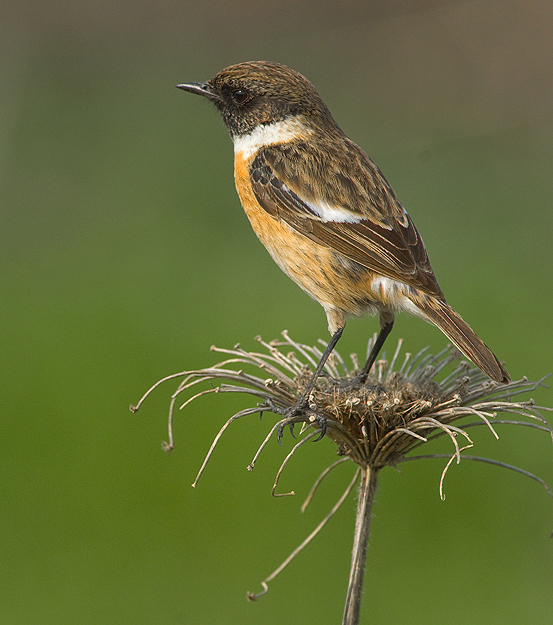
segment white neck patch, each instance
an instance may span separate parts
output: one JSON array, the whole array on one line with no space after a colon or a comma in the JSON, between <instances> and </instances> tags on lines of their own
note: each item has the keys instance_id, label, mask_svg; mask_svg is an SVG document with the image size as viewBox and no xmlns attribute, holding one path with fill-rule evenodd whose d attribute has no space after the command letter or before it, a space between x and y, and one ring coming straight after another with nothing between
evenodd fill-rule
<instances>
[{"instance_id":1,"label":"white neck patch","mask_svg":"<svg viewBox=\"0 0 553 625\"><path fill-rule=\"evenodd\" d=\"M305 137L311 132L301 120L297 117L291 117L283 120L264 125L259 125L250 133L233 137L235 155L241 153L242 158L249 159L259 149L266 146L279 143L286 143L299 138Z\"/></svg>"}]
</instances>

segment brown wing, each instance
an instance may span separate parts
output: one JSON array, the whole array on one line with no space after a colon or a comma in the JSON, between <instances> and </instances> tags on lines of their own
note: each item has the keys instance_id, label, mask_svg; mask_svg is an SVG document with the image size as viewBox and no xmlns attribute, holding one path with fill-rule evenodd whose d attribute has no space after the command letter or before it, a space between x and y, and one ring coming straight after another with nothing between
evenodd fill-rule
<instances>
[{"instance_id":1,"label":"brown wing","mask_svg":"<svg viewBox=\"0 0 553 625\"><path fill-rule=\"evenodd\" d=\"M430 265L424 244L414 225L377 167L356 145L348 142L349 153L347 167L342 167L343 159L330 158L324 163L324 150L309 154L313 148L304 144L283 144L259 150L250 166L252 187L258 201L268 213L286 223L295 230L319 244L337 251L351 260L383 275L405 283L432 296L443 297ZM306 163L318 163L308 171ZM305 184L306 179L312 181L311 187Z\"/></svg>"}]
</instances>

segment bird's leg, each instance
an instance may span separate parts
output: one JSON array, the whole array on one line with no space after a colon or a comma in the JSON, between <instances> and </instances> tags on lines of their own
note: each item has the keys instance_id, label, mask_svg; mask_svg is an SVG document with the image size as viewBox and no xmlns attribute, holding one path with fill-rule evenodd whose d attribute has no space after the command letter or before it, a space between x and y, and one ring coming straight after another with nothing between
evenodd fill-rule
<instances>
[{"instance_id":1,"label":"bird's leg","mask_svg":"<svg viewBox=\"0 0 553 625\"><path fill-rule=\"evenodd\" d=\"M365 384L370 371L386 339L393 327L394 321L394 317L393 313L387 311L380 313L380 323L381 329L373 346L366 362L362 370L355 380L360 385Z\"/></svg>"},{"instance_id":2,"label":"bird's leg","mask_svg":"<svg viewBox=\"0 0 553 625\"><path fill-rule=\"evenodd\" d=\"M292 431L295 422L295 418L304 411L308 404L310 395L330 355L334 349L343 332L344 326L337 329L333 334L326 348L319 361L315 370L297 402L288 409L277 409L274 403L268 407L273 411L286 416L277 432L277 440L280 442L284 428L288 425ZM323 437L326 430L326 421L323 416L317 415L315 419L321 431L321 435L319 438Z\"/></svg>"},{"instance_id":3,"label":"bird's leg","mask_svg":"<svg viewBox=\"0 0 553 625\"><path fill-rule=\"evenodd\" d=\"M304 409L308 402L309 397L330 355L334 349L343 332L344 327L339 327L334 333L331 338L317 365L317 366L309 382L305 388L300 398L294 407L293 406L295 414Z\"/></svg>"}]
</instances>

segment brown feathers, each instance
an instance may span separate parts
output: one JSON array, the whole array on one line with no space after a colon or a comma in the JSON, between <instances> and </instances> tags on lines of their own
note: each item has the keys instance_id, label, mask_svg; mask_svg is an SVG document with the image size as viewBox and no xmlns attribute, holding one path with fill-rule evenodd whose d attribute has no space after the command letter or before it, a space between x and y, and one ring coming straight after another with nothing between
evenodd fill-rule
<instances>
[{"instance_id":1,"label":"brown feathers","mask_svg":"<svg viewBox=\"0 0 553 625\"><path fill-rule=\"evenodd\" d=\"M318 159L312 157L316 146L312 143L295 142L275 145L258 151L250 167L253 191L265 210L317 243L334 250L369 269L405 283L428 294L444 298L433 274L424 244L413 223L372 161L357 148L356 161L352 165L351 153L339 154L341 144L328 146L326 153L327 172L335 182L329 185L325 176L301 170ZM346 183L338 175L345 159L350 164ZM316 212L316 205L326 205L328 217L335 216L334 220L326 219ZM283 158L279 153L281 149L294 152L294 158ZM369 193L366 188L377 188L380 193ZM320 148L321 161L325 152Z\"/></svg>"},{"instance_id":2,"label":"brown feathers","mask_svg":"<svg viewBox=\"0 0 553 625\"><path fill-rule=\"evenodd\" d=\"M510 376L492 352L474 332L455 310L450 307L445 301L426 297L415 302L417 306L433 324L437 326L461 352L491 378L497 382L509 382Z\"/></svg>"}]
</instances>

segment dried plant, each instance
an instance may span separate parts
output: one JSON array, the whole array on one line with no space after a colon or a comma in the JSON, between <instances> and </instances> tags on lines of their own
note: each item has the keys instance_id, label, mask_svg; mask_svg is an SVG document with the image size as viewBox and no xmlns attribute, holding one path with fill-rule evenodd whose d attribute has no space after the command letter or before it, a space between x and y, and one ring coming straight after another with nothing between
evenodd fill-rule
<instances>
[{"instance_id":1,"label":"dried plant","mask_svg":"<svg viewBox=\"0 0 553 625\"><path fill-rule=\"evenodd\" d=\"M377 361L365 386L359 386L355 381L359 369L357 356L352 354L349 368L338 352L334 351L310 396L308 407L297 415L281 418L274 424L261 444L248 468L252 470L261 452L275 435L279 444L285 428L301 423L300 437L279 468L272 489L273 496L294 494L275 492L281 475L290 458L307 442L326 436L336 443L339 459L329 466L317 480L302 507L306 507L320 483L335 467L349 461L358 465L354 477L339 500L318 526L278 568L262 582L263 592L247 595L253 601L267 591L269 582L311 541L333 516L359 481L359 493L350 576L343 621L343 625L353 625L358 623L372 506L379 471L384 467L424 458L443 458L447 460L440 479L439 490L442 499L444 478L451 464L462 459L489 463L518 472L540 483L553 498L553 493L540 478L521 469L498 461L465 454L474 445L468 431L476 427L485 427L497 438L496 425L512 425L529 427L548 433L553 438L553 430L539 412L551 409L535 406L533 399L517 401L518 396L543 385L543 379L533 383L524 378L507 384L490 381L480 370L461 360L458 352L450 347L433 356L426 348L414 356L407 353L400 359L402 344L401 339L391 359ZM174 374L164 378L151 387L132 410L137 411L149 394L165 381L180 380L177 390L172 395L169 412L169 440L162 445L167 452L174 448L173 423L175 408L184 396L206 382L219 384L192 394L180 405L181 409L200 397L212 393L246 393L257 399L257 404L231 416L217 434L193 484L197 484L219 440L229 426L238 419L255 413L272 412L278 415L295 404L309 380L322 352L317 346L308 346L295 342L283 331L283 340L267 342L257 338L264 352L247 352L237 345L232 350L212 347L212 351L225 354L227 358L213 367ZM413 454L431 440L446 436L453 446L450 454ZM497 414L516 415L512 418L498 418Z\"/></svg>"}]
</instances>

